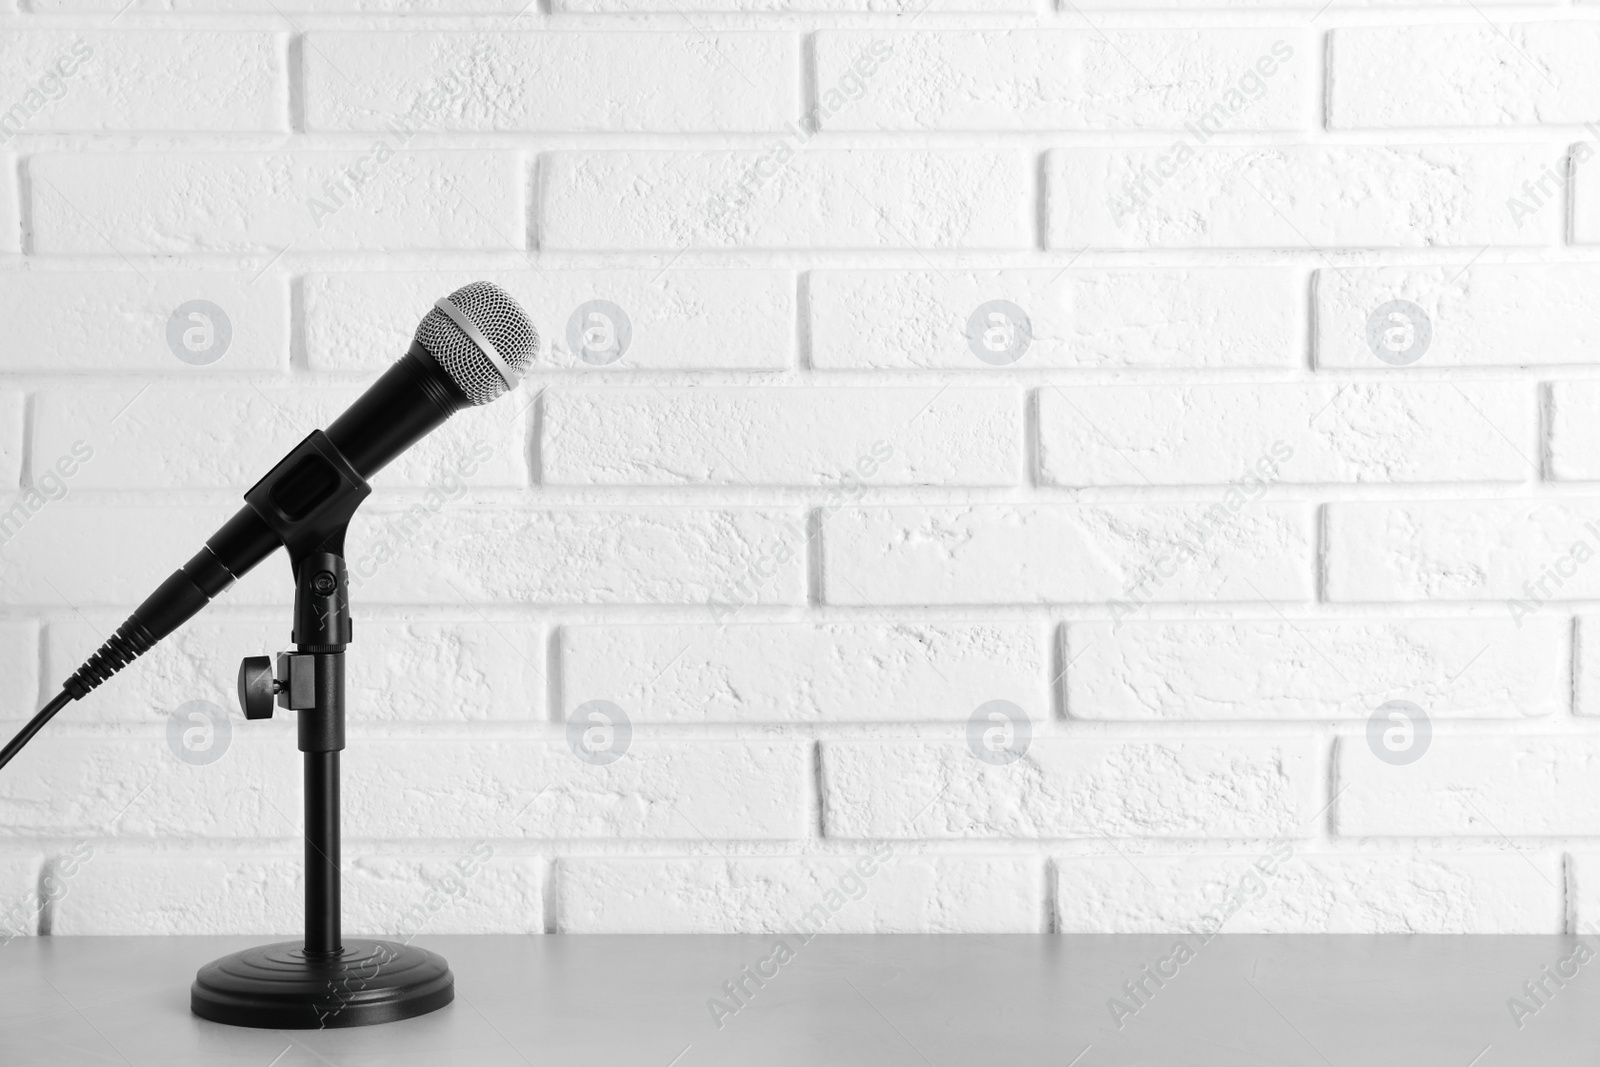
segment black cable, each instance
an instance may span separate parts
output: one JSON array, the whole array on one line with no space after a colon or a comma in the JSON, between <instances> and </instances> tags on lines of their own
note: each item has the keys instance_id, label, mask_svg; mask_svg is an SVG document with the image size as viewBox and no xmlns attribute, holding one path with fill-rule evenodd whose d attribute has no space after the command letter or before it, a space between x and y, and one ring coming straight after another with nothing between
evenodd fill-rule
<instances>
[{"instance_id":1,"label":"black cable","mask_svg":"<svg viewBox=\"0 0 1600 1067\"><path fill-rule=\"evenodd\" d=\"M4 767L52 717L75 698L69 691L63 691L26 724L22 730L0 751L0 768Z\"/></svg>"}]
</instances>

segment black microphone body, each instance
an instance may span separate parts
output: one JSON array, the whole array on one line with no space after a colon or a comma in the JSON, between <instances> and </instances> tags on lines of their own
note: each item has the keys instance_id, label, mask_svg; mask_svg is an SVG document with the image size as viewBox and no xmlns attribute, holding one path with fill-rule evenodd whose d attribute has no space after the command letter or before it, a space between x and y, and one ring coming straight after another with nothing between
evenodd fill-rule
<instances>
[{"instance_id":1,"label":"black microphone body","mask_svg":"<svg viewBox=\"0 0 1600 1067\"><path fill-rule=\"evenodd\" d=\"M253 507L247 505L228 520L194 557L162 583L63 686L77 700L201 611L211 600L282 546L279 537ZM423 345L414 340L409 350L325 430L328 439L362 478L368 478L471 402Z\"/></svg>"}]
</instances>

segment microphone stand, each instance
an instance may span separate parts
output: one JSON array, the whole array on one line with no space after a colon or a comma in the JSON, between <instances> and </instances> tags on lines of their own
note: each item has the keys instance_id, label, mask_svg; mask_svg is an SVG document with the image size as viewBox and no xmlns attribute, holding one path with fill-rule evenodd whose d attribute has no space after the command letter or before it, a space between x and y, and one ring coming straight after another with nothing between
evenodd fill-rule
<instances>
[{"instance_id":1,"label":"microphone stand","mask_svg":"<svg viewBox=\"0 0 1600 1067\"><path fill-rule=\"evenodd\" d=\"M246 494L246 502L264 518L287 548L295 579L294 652L279 653L276 678L269 657L249 657L241 665L238 690L247 720L271 718L274 704L298 712L298 746L304 756L305 934L303 942L282 942L232 953L201 967L191 988L191 1010L196 1016L231 1025L280 1029L314 1029L359 1026L407 1018L437 1010L453 1000L453 976L445 960L431 951L391 941L342 938L341 922L340 827L340 753L345 746L344 653L352 637L344 543L348 522L371 488L320 429L306 439Z\"/></svg>"}]
</instances>

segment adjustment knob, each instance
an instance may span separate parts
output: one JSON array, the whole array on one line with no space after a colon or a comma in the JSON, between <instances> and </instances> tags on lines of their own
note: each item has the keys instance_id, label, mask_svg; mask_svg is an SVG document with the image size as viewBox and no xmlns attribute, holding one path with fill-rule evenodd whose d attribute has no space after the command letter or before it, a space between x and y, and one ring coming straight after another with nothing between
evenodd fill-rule
<instances>
[{"instance_id":1,"label":"adjustment knob","mask_svg":"<svg viewBox=\"0 0 1600 1067\"><path fill-rule=\"evenodd\" d=\"M273 675L271 658L266 655L242 659L238 677L238 693L241 706L247 720L272 718L275 696L280 687Z\"/></svg>"}]
</instances>

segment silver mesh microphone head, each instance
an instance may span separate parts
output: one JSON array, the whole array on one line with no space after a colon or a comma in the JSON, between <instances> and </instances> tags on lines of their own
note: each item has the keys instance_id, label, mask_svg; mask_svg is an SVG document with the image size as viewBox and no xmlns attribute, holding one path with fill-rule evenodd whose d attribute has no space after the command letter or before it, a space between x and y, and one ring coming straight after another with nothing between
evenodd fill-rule
<instances>
[{"instance_id":1,"label":"silver mesh microphone head","mask_svg":"<svg viewBox=\"0 0 1600 1067\"><path fill-rule=\"evenodd\" d=\"M489 403L513 388L538 351L539 335L524 311L505 291L490 282L478 281L464 286L437 303L420 324L414 340L427 350L473 405Z\"/></svg>"}]
</instances>

